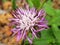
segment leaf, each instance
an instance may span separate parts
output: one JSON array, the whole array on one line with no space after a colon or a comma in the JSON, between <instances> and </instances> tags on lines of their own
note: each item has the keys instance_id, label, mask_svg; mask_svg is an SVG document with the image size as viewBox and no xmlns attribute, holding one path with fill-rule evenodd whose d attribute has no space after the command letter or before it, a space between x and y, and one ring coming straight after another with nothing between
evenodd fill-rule
<instances>
[{"instance_id":1,"label":"leaf","mask_svg":"<svg viewBox=\"0 0 60 45\"><path fill-rule=\"evenodd\" d=\"M47 42L43 40L38 40L40 41L36 41L35 40L34 45L48 45L48 43Z\"/></svg>"},{"instance_id":2,"label":"leaf","mask_svg":"<svg viewBox=\"0 0 60 45\"><path fill-rule=\"evenodd\" d=\"M34 6L31 0L27 0L27 2L28 2L30 7L34 7Z\"/></svg>"},{"instance_id":3,"label":"leaf","mask_svg":"<svg viewBox=\"0 0 60 45\"><path fill-rule=\"evenodd\" d=\"M49 5L51 5L50 2L46 2L48 3L45 3L44 8L46 12L48 15L46 17L47 21L48 19L49 25L54 24L60 25L59 22L60 24L60 19L59 21L60 17L59 14L60 16L60 10L56 10L52 8L53 7Z\"/></svg>"},{"instance_id":4,"label":"leaf","mask_svg":"<svg viewBox=\"0 0 60 45\"><path fill-rule=\"evenodd\" d=\"M55 36L57 42L60 43L60 28L59 30L56 24L53 24L52 27L53 32Z\"/></svg>"},{"instance_id":5,"label":"leaf","mask_svg":"<svg viewBox=\"0 0 60 45\"><path fill-rule=\"evenodd\" d=\"M40 0L31 0L36 8L37 8L37 10L40 5Z\"/></svg>"},{"instance_id":6,"label":"leaf","mask_svg":"<svg viewBox=\"0 0 60 45\"><path fill-rule=\"evenodd\" d=\"M49 42L55 43L55 39L53 38L50 28L49 30L45 30L40 33L42 34L40 39L35 39L34 41L34 45L49 45L51 43Z\"/></svg>"},{"instance_id":7,"label":"leaf","mask_svg":"<svg viewBox=\"0 0 60 45\"><path fill-rule=\"evenodd\" d=\"M56 15L56 11L48 4L47 3L44 5L44 9L45 9L47 14L51 16L55 16Z\"/></svg>"}]
</instances>

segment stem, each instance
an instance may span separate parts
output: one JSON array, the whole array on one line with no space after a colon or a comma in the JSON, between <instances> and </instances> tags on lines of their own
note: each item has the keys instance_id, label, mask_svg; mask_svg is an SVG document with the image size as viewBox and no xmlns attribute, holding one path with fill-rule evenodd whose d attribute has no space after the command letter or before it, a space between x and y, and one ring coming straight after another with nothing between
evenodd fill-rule
<instances>
[{"instance_id":1,"label":"stem","mask_svg":"<svg viewBox=\"0 0 60 45\"><path fill-rule=\"evenodd\" d=\"M15 11L16 7L16 0L11 0L12 4L12 7Z\"/></svg>"},{"instance_id":2,"label":"stem","mask_svg":"<svg viewBox=\"0 0 60 45\"><path fill-rule=\"evenodd\" d=\"M37 10L40 10L44 5L46 1L47 0L44 0Z\"/></svg>"}]
</instances>

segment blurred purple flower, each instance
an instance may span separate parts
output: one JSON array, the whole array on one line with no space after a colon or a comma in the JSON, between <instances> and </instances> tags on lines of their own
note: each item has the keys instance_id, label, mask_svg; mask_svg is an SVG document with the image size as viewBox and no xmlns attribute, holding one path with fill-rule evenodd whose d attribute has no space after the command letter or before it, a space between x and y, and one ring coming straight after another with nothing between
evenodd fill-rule
<instances>
[{"instance_id":1,"label":"blurred purple flower","mask_svg":"<svg viewBox=\"0 0 60 45\"><path fill-rule=\"evenodd\" d=\"M15 25L16 27L12 29L12 31L14 34L13 35L17 34L17 41L21 40L19 39L25 39L23 40L27 39L29 42L30 43L32 44L32 41L35 36L37 39L37 34L38 32L47 28L48 28L47 23L47 21L45 19L46 14L44 10L42 9L39 11L38 11L34 8L25 8L27 9L21 8L19 8L16 10L15 11L13 14L14 18L10 19L8 19L12 21L11 24L11 25ZM32 38L29 38L28 34L31 33L32 34ZM37 29L33 27L39 27Z\"/></svg>"}]
</instances>

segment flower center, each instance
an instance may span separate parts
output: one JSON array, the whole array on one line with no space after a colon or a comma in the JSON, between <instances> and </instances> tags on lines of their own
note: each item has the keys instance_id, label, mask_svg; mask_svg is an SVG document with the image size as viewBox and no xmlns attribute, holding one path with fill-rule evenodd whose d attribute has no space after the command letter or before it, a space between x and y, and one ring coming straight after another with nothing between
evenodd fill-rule
<instances>
[{"instance_id":1,"label":"flower center","mask_svg":"<svg viewBox=\"0 0 60 45\"><path fill-rule=\"evenodd\" d=\"M25 28L25 30L29 30L30 27L34 26L35 22L34 21L35 18L33 17L36 16L32 14L29 14L25 15L21 15L21 19L19 20L20 24L20 28L24 30ZM36 19L37 21L37 18Z\"/></svg>"}]
</instances>

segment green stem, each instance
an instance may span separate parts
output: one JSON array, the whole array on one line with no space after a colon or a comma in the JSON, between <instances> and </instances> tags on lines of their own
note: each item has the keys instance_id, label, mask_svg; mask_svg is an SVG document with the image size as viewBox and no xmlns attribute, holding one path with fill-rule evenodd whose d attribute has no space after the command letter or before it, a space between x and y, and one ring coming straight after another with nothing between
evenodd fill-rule
<instances>
[{"instance_id":1,"label":"green stem","mask_svg":"<svg viewBox=\"0 0 60 45\"><path fill-rule=\"evenodd\" d=\"M12 4L12 7L14 11L16 8L16 0L11 0Z\"/></svg>"},{"instance_id":2,"label":"green stem","mask_svg":"<svg viewBox=\"0 0 60 45\"><path fill-rule=\"evenodd\" d=\"M44 0L37 10L40 10L44 5L46 1L47 0Z\"/></svg>"}]
</instances>

